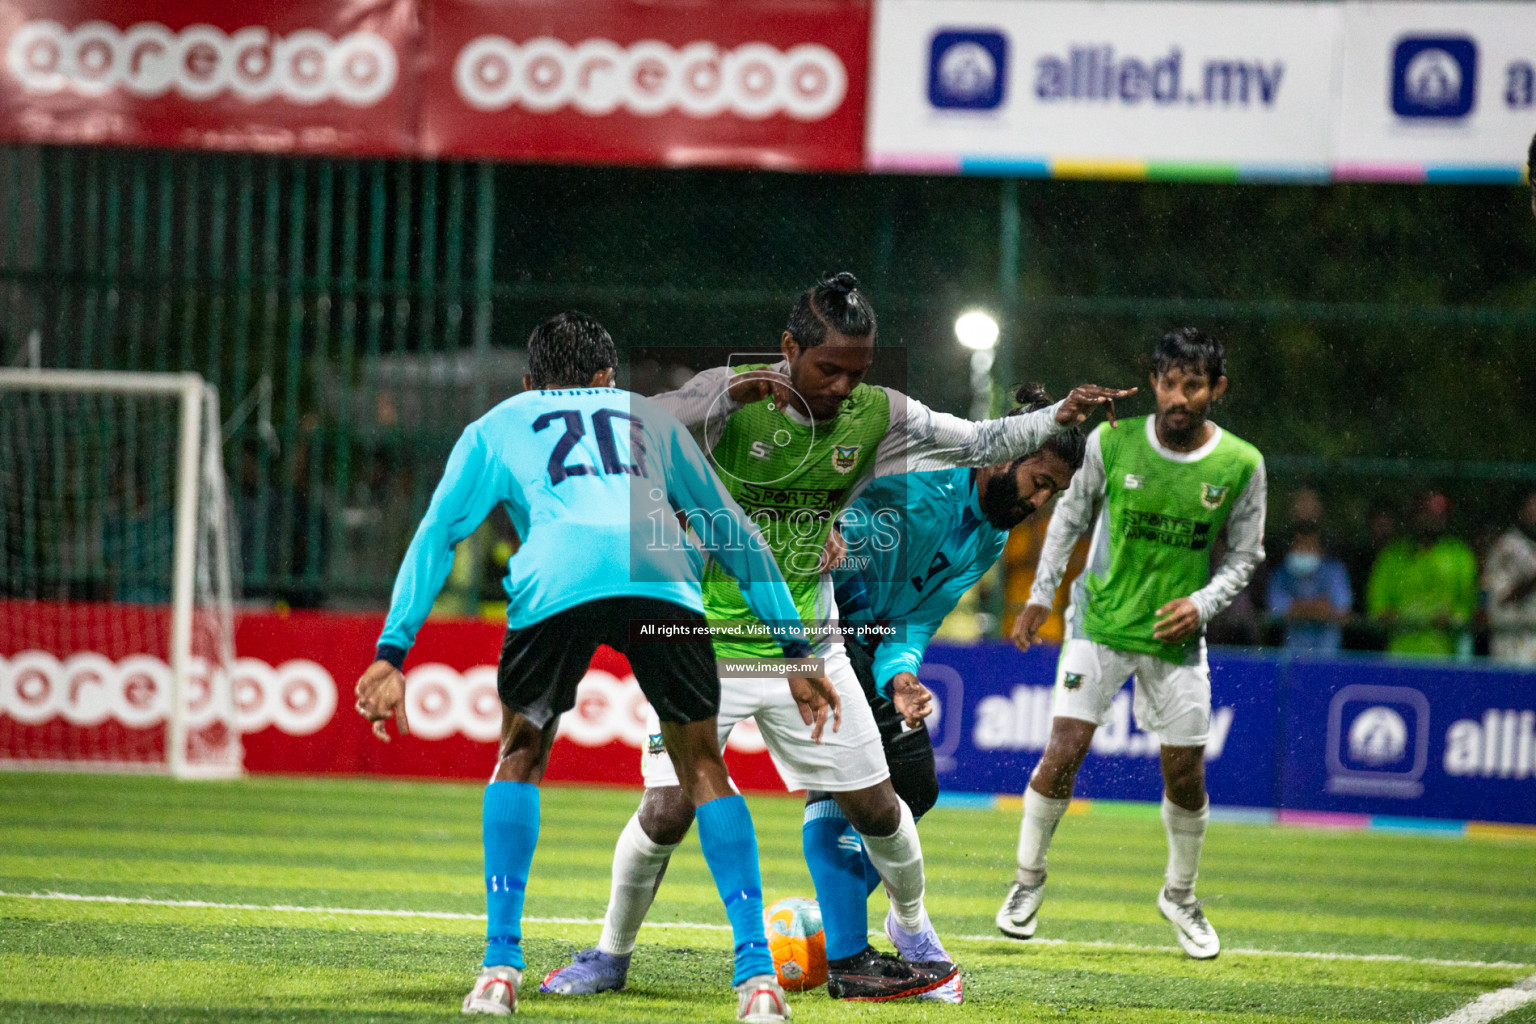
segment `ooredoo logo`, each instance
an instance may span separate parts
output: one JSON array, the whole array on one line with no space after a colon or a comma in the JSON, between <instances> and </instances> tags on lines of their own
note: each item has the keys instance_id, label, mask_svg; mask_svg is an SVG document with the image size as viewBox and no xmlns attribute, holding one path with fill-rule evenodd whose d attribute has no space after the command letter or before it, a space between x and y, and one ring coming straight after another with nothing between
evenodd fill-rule
<instances>
[{"instance_id":1,"label":"ooredoo logo","mask_svg":"<svg viewBox=\"0 0 1536 1024\"><path fill-rule=\"evenodd\" d=\"M821 120L836 110L847 93L846 67L832 50L818 44L800 44L783 52L765 43L748 43L727 51L710 42L694 42L677 49L658 41L641 41L625 47L606 39L589 39L574 46L555 38L541 37L519 44L501 36L485 35L466 44L454 62L454 83L459 94L472 108L495 112L516 104L535 113L551 113L568 105L593 118L608 115L622 108L636 115L657 116L676 110L701 119L726 113L757 120L781 113L802 121Z\"/></svg>"},{"instance_id":2,"label":"ooredoo logo","mask_svg":"<svg viewBox=\"0 0 1536 1024\"><path fill-rule=\"evenodd\" d=\"M229 34L209 25L192 25L176 33L156 22L137 23L124 31L104 21L91 21L70 29L50 19L23 23L6 47L5 68L31 93L48 96L66 89L92 97L120 88L138 97L155 98L174 90L188 99L205 102L227 92L252 103L279 97L301 105L335 99L358 108L374 105L392 90L398 77L398 56L388 40L362 30L335 39L320 30L302 29L282 37L261 26L246 27Z\"/></svg>"}]
</instances>

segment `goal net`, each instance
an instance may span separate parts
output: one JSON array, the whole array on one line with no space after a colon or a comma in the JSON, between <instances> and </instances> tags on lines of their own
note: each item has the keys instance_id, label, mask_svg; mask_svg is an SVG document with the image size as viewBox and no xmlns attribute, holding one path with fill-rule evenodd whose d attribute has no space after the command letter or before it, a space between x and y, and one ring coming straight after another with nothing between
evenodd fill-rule
<instances>
[{"instance_id":1,"label":"goal net","mask_svg":"<svg viewBox=\"0 0 1536 1024\"><path fill-rule=\"evenodd\" d=\"M217 393L196 374L0 370L0 766L171 772L179 776L229 776L240 772L241 748L229 678L234 663L230 545Z\"/></svg>"}]
</instances>

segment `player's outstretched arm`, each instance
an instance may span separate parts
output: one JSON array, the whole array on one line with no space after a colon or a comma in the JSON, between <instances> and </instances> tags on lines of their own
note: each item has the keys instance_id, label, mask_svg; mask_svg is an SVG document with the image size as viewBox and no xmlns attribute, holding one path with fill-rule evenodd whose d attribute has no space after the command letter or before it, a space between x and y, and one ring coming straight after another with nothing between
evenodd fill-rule
<instances>
[{"instance_id":1,"label":"player's outstretched arm","mask_svg":"<svg viewBox=\"0 0 1536 1024\"><path fill-rule=\"evenodd\" d=\"M487 448L477 424L473 424L458 438L427 510L414 535L395 580L390 607L378 645L377 658L399 668L451 570L455 547L475 530L502 496L497 465Z\"/></svg>"},{"instance_id":2,"label":"player's outstretched arm","mask_svg":"<svg viewBox=\"0 0 1536 1024\"><path fill-rule=\"evenodd\" d=\"M700 542L738 581L750 610L769 626L789 657L808 657L810 652L807 634L784 578L757 526L747 516L710 467L696 442L681 425L673 424L666 452L666 474L669 499L680 512L699 510L703 515L689 519L699 536Z\"/></svg>"},{"instance_id":3,"label":"player's outstretched arm","mask_svg":"<svg viewBox=\"0 0 1536 1024\"><path fill-rule=\"evenodd\" d=\"M958 467L982 467L1026 456L1038 449L1051 435L1083 422L1101 405L1113 417L1113 401L1136 393L1136 388L1122 389L1083 384L1055 405L1030 413L975 422L929 409L921 402L888 388L891 404L891 423L878 448L874 473L875 477Z\"/></svg>"},{"instance_id":4,"label":"player's outstretched arm","mask_svg":"<svg viewBox=\"0 0 1536 1024\"><path fill-rule=\"evenodd\" d=\"M651 396L649 400L659 405L691 431L700 429L713 417L723 419L743 407L769 395L775 375L767 371L757 371L747 374L738 374L729 367L716 367L699 372L677 389Z\"/></svg>"},{"instance_id":5,"label":"player's outstretched arm","mask_svg":"<svg viewBox=\"0 0 1536 1024\"><path fill-rule=\"evenodd\" d=\"M1048 525L1029 598L1025 607L1016 620L1010 637L1021 651L1039 641L1039 631L1049 617L1054 606L1056 592L1078 538L1091 528L1098 514L1105 490L1106 478L1100 435L1101 427L1090 433L1085 446L1084 464L1074 475L1070 485L1057 502Z\"/></svg>"}]
</instances>

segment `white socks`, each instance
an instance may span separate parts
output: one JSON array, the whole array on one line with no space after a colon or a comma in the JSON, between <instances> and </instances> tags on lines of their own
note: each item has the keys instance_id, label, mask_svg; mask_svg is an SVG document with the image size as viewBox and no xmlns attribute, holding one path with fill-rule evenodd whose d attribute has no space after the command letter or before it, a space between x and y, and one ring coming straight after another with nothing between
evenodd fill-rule
<instances>
[{"instance_id":1,"label":"white socks","mask_svg":"<svg viewBox=\"0 0 1536 1024\"><path fill-rule=\"evenodd\" d=\"M898 799L901 818L897 831L893 835L881 837L860 833L867 854L884 882L894 916L901 928L909 933L921 932L927 923L923 905L925 883L922 852L914 820L906 803Z\"/></svg>"},{"instance_id":2,"label":"white socks","mask_svg":"<svg viewBox=\"0 0 1536 1024\"><path fill-rule=\"evenodd\" d=\"M1034 886L1044 882L1047 851L1057 826L1071 803L1070 798L1055 799L1043 795L1031 787L1026 787L1023 799L1023 809L1017 858L1017 880L1024 885Z\"/></svg>"},{"instance_id":3,"label":"white socks","mask_svg":"<svg viewBox=\"0 0 1536 1024\"><path fill-rule=\"evenodd\" d=\"M638 931L652 903L670 857L678 845L657 844L646 835L636 813L628 821L615 848L610 898L598 947L603 952L617 956L630 954L634 948Z\"/></svg>"},{"instance_id":4,"label":"white socks","mask_svg":"<svg viewBox=\"0 0 1536 1024\"><path fill-rule=\"evenodd\" d=\"M1166 829L1169 845L1169 857L1165 884L1169 895L1177 903L1192 897L1201 851L1209 817L1209 803L1199 811L1189 811L1171 802L1165 795L1162 801L1161 815Z\"/></svg>"}]
</instances>

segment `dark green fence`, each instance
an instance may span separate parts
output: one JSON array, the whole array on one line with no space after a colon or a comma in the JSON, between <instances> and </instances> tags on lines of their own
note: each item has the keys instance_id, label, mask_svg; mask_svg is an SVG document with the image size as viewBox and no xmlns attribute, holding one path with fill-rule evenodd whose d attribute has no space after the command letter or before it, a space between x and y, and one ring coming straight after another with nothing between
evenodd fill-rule
<instances>
[{"instance_id":1,"label":"dark green fence","mask_svg":"<svg viewBox=\"0 0 1536 1024\"><path fill-rule=\"evenodd\" d=\"M970 406L968 355L953 342L952 320L969 306L992 308L1005 323L997 379L1038 379L1059 391L1083 379L1141 382L1145 352L1163 330L1189 321L1218 331L1230 344L1232 391L1219 418L1267 452L1275 515L1283 520L1286 492L1304 484L1322 488L1336 534L1361 530L1370 505L1431 485L1453 492L1459 532L1477 541L1505 523L1518 493L1536 483L1536 230L1523 189L1389 186L1231 186L534 167L0 146L0 362L67 368L197 369L219 386L228 428L224 449L238 515L245 593L294 603L379 606L450 445L463 423L521 385L523 339L538 318L572 305L600 316L624 347L711 344L773 347L795 295L823 270L854 269L882 314L882 344L905 348L911 391L931 405L960 413Z\"/></svg>"}]
</instances>

